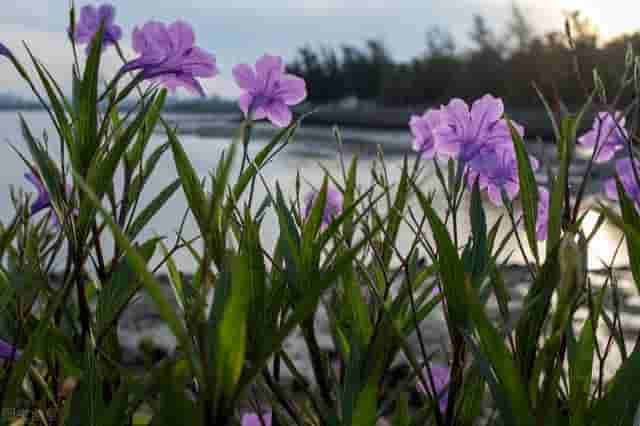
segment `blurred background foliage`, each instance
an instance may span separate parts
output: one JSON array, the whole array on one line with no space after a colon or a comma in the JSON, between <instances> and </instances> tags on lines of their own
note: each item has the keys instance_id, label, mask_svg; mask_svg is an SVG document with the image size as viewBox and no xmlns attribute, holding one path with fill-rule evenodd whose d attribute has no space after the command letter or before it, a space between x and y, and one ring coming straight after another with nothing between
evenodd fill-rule
<instances>
[{"instance_id":1,"label":"blurred background foliage","mask_svg":"<svg viewBox=\"0 0 640 426\"><path fill-rule=\"evenodd\" d=\"M497 34L482 15L474 15L469 46L463 49L457 47L451 34L442 28L434 27L426 31L424 51L409 61L396 62L382 40L368 39L362 47L346 44L337 47L325 45L301 47L288 69L306 80L310 88L309 100L316 104L335 103L351 97L388 106L427 106L444 102L451 97L474 99L487 92L503 98L510 106L530 106L535 97L532 82L536 83L544 94L555 101L561 100L567 105L579 105L591 88L591 70L597 67L606 86L615 87L624 69L624 52L629 42L636 50L640 49L640 31L605 41L600 39L596 28L588 18L576 11L568 14L575 49L571 49L567 35L562 30L536 35L530 22L518 6L513 5L510 19L503 34ZM585 78L576 79L576 63Z\"/></svg>"}]
</instances>

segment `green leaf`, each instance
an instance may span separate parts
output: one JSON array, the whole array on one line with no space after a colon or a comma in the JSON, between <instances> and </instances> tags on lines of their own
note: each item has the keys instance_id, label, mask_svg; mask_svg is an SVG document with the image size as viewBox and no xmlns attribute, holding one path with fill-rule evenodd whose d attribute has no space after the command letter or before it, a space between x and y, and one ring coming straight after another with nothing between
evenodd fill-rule
<instances>
[{"instance_id":1,"label":"green leaf","mask_svg":"<svg viewBox=\"0 0 640 426\"><path fill-rule=\"evenodd\" d=\"M128 152L127 155L127 163L130 170L135 169L142 160L144 152L156 127L166 99L167 93L166 89L162 89L144 116L144 121L137 135L136 141Z\"/></svg>"},{"instance_id":2,"label":"green leaf","mask_svg":"<svg viewBox=\"0 0 640 426\"><path fill-rule=\"evenodd\" d=\"M102 419L101 415L104 408L104 402L102 392L102 382L98 372L97 361L95 357L94 349L87 343L84 354L84 363L83 374L76 390L73 394L69 416L68 425L73 426L98 425L102 425Z\"/></svg>"},{"instance_id":3,"label":"green leaf","mask_svg":"<svg viewBox=\"0 0 640 426\"><path fill-rule=\"evenodd\" d=\"M604 397L596 401L591 413L590 414L592 426L635 426L634 419L640 403L640 387L636 385L640 382L640 348L637 344L633 352L619 368L611 382L609 383L608 390Z\"/></svg>"},{"instance_id":4,"label":"green leaf","mask_svg":"<svg viewBox=\"0 0 640 426\"><path fill-rule=\"evenodd\" d=\"M556 140L560 140L560 132L555 115L552 110L546 99L538 87L534 82L533 86L538 96L544 107L548 117L551 122L554 135Z\"/></svg>"},{"instance_id":5,"label":"green leaf","mask_svg":"<svg viewBox=\"0 0 640 426\"><path fill-rule=\"evenodd\" d=\"M33 63L47 94L48 99L55 116L54 123L59 134L61 141L65 143L71 156L72 162L75 166L75 156L76 150L73 149L73 135L70 123L67 117L65 107L66 101L59 88L57 94L53 87L57 87L53 79L50 81L45 69L33 55L31 51L27 47L27 51Z\"/></svg>"},{"instance_id":6,"label":"green leaf","mask_svg":"<svg viewBox=\"0 0 640 426\"><path fill-rule=\"evenodd\" d=\"M265 147L253 158L252 163L237 180L232 190L233 196L228 200L224 210L224 217L229 217L235 206L235 202L240 199L245 189L254 178L258 172L272 157L289 143L300 123L300 120L294 120L288 127L281 129Z\"/></svg>"},{"instance_id":7,"label":"green leaf","mask_svg":"<svg viewBox=\"0 0 640 426\"><path fill-rule=\"evenodd\" d=\"M79 138L78 143L80 152L77 171L84 177L100 145L98 138L98 96L99 72L102 54L102 49L104 30L104 25L101 23L100 27L91 44L90 52L86 62L83 77L80 83L80 92L77 100L79 108L77 116L77 129Z\"/></svg>"},{"instance_id":8,"label":"green leaf","mask_svg":"<svg viewBox=\"0 0 640 426\"><path fill-rule=\"evenodd\" d=\"M400 396L396 406L396 411L394 417L393 426L411 426L411 419L409 415L409 407L408 398L407 394L403 392Z\"/></svg>"},{"instance_id":9,"label":"green leaf","mask_svg":"<svg viewBox=\"0 0 640 426\"><path fill-rule=\"evenodd\" d=\"M132 179L127 196L127 205L133 205L138 194L141 193L151 175L155 169L160 159L164 153L169 147L170 143L166 143L159 146L148 156L140 173L139 173Z\"/></svg>"},{"instance_id":10,"label":"green leaf","mask_svg":"<svg viewBox=\"0 0 640 426\"><path fill-rule=\"evenodd\" d=\"M175 263L166 246L161 242L160 243L161 248L166 261L166 263L169 276L169 282L180 308L184 311L187 305L187 300L181 275Z\"/></svg>"},{"instance_id":11,"label":"green leaf","mask_svg":"<svg viewBox=\"0 0 640 426\"><path fill-rule=\"evenodd\" d=\"M51 158L44 147L35 139L30 130L28 124L20 114L20 120L23 136L33 159L42 178L42 182L45 188L50 195L51 202L55 212L58 217L64 217L60 207L65 197L62 187L63 187L62 177L55 163ZM28 162L27 164L30 168L32 167Z\"/></svg>"},{"instance_id":12,"label":"green leaf","mask_svg":"<svg viewBox=\"0 0 640 426\"><path fill-rule=\"evenodd\" d=\"M458 412L458 420L461 425L472 425L476 423L480 417L481 419L485 396L486 383L478 366L474 365L466 373L463 382L463 389L462 398Z\"/></svg>"},{"instance_id":13,"label":"green leaf","mask_svg":"<svg viewBox=\"0 0 640 426\"><path fill-rule=\"evenodd\" d=\"M475 289L467 282L466 287L466 302L472 322L471 323L477 333L481 352L488 360L495 376L497 387L493 392L499 392L499 396L494 394L494 398L503 400L507 403L506 412L501 413L506 424L517 426L533 426L534 422L527 395L526 389L512 356L509 352L501 336L490 322L478 301L478 296Z\"/></svg>"},{"instance_id":14,"label":"green leaf","mask_svg":"<svg viewBox=\"0 0 640 426\"><path fill-rule=\"evenodd\" d=\"M100 202L87 184L83 181L81 176L74 172L74 178L77 186L83 190L92 202L94 207L99 211L112 233L115 240L121 245L135 272L143 284L145 289L156 305L160 315L174 334L182 348L186 352L188 360L195 375L199 377L199 369L196 368L194 353L191 338L187 333L185 327L177 316L169 302L165 299L160 286L156 279L147 268L147 263L123 232L108 213L102 206Z\"/></svg>"},{"instance_id":15,"label":"green leaf","mask_svg":"<svg viewBox=\"0 0 640 426\"><path fill-rule=\"evenodd\" d=\"M229 409L230 407L217 401L229 403L233 399L242 373L247 345L247 318L252 295L253 277L250 259L250 255L246 253L241 253L230 258L228 268L220 273L216 286L214 302L209 320L210 336L214 339L209 342L213 351L212 365L213 379L211 385L214 390L214 405L220 410Z\"/></svg>"},{"instance_id":16,"label":"green leaf","mask_svg":"<svg viewBox=\"0 0 640 426\"><path fill-rule=\"evenodd\" d=\"M537 352L537 343L550 309L551 298L560 278L560 273L558 261L558 250L557 246L552 255L548 256L541 270L526 296L523 305L523 312L516 327L516 358L520 372L525 383L536 383L536 378L531 376Z\"/></svg>"},{"instance_id":17,"label":"green leaf","mask_svg":"<svg viewBox=\"0 0 640 426\"><path fill-rule=\"evenodd\" d=\"M636 232L640 231L640 217L636 209L633 201L629 199L625 190L618 177L619 176L615 176L619 202L623 220L625 224L625 228L633 228ZM625 232L627 246L627 250L629 258L629 263L636 287L640 290L640 240L636 238L634 234Z\"/></svg>"},{"instance_id":18,"label":"green leaf","mask_svg":"<svg viewBox=\"0 0 640 426\"><path fill-rule=\"evenodd\" d=\"M599 313L602 307L603 297L605 293L605 287L600 292L600 293L594 305L594 309L590 312L591 316L585 321L573 356L569 361L570 397L570 405L571 409L570 422L570 426L580 426L587 423L587 409L589 406L590 392L590 387L592 379L593 361L594 356L593 351L597 343L594 331L597 329Z\"/></svg>"},{"instance_id":19,"label":"green leaf","mask_svg":"<svg viewBox=\"0 0 640 426\"><path fill-rule=\"evenodd\" d=\"M471 254L471 272L473 281L476 285L480 284L490 265L490 256L487 241L487 232L486 217L482 203L480 190L478 181L477 179L473 186L471 197L470 216L473 244Z\"/></svg>"},{"instance_id":20,"label":"green leaf","mask_svg":"<svg viewBox=\"0 0 640 426\"><path fill-rule=\"evenodd\" d=\"M405 155L402 168L401 176L396 195L393 205L388 215L384 241L382 247L382 268L388 268L394 252L393 248L396 244L396 242L401 223L404 217L404 211L408 198L410 186L409 183L409 176L407 158Z\"/></svg>"},{"instance_id":21,"label":"green leaf","mask_svg":"<svg viewBox=\"0 0 640 426\"><path fill-rule=\"evenodd\" d=\"M439 272L445 297L449 302L447 306L450 318L455 325L465 327L468 319L468 313L467 309L462 302L465 298L464 281L465 283L465 273L463 264L459 256L456 248L444 224L438 217L435 211L420 189L413 185L421 206L430 224L434 239L436 243L438 256L437 260Z\"/></svg>"},{"instance_id":22,"label":"green leaf","mask_svg":"<svg viewBox=\"0 0 640 426\"><path fill-rule=\"evenodd\" d=\"M100 337L110 329L115 327L117 323L117 319L134 295L138 292L140 288L134 267L128 259L124 259L113 275L111 280L105 284L99 294L96 309L96 334ZM152 257L159 239L155 238L148 241L138 249L140 254L147 263Z\"/></svg>"},{"instance_id":23,"label":"green leaf","mask_svg":"<svg viewBox=\"0 0 640 426\"><path fill-rule=\"evenodd\" d=\"M522 202L525 229L529 244L536 260L539 264L539 259L536 234L536 225L538 202L538 189L533 170L530 163L529 157L524 146L524 141L518 132L514 127L510 120L507 120L511 132L512 140L514 145L518 167L518 171L520 190L520 195Z\"/></svg>"},{"instance_id":24,"label":"green leaf","mask_svg":"<svg viewBox=\"0 0 640 426\"><path fill-rule=\"evenodd\" d=\"M307 217L303 225L302 234L302 244L303 256L308 256L312 248L314 240L321 227L327 199L328 181L327 177L325 177L319 192L314 201L309 217Z\"/></svg>"},{"instance_id":25,"label":"green leaf","mask_svg":"<svg viewBox=\"0 0 640 426\"><path fill-rule=\"evenodd\" d=\"M140 232L156 214L167 202L173 195L180 186L180 181L177 179L163 189L140 213L136 218L125 230L126 234L129 239L134 240Z\"/></svg>"},{"instance_id":26,"label":"green leaf","mask_svg":"<svg viewBox=\"0 0 640 426\"><path fill-rule=\"evenodd\" d=\"M168 135L177 171L189 206L199 226L201 233L206 234L209 228L209 224L207 223L208 213L207 199L197 174L183 148L177 138L174 130L170 128L165 124L165 129Z\"/></svg>"},{"instance_id":27,"label":"green leaf","mask_svg":"<svg viewBox=\"0 0 640 426\"><path fill-rule=\"evenodd\" d=\"M565 191L565 187L562 183L564 176L559 179L550 178L550 200L548 226L546 249L547 258L551 254L552 250L557 246L560 240L562 223L564 213ZM560 161L567 161L566 159Z\"/></svg>"}]
</instances>

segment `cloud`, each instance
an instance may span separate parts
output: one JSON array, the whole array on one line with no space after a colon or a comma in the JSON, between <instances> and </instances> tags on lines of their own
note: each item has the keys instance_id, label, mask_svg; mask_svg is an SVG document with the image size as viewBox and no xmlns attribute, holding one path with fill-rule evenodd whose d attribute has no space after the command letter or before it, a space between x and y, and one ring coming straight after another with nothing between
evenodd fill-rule
<instances>
[{"instance_id":1,"label":"cloud","mask_svg":"<svg viewBox=\"0 0 640 426\"><path fill-rule=\"evenodd\" d=\"M198 45L216 55L222 75L203 82L209 93L230 97L238 95L231 77L231 69L235 63L253 63L257 57L265 53L281 55L290 60L294 56L297 49L305 44L339 46L344 43L362 45L367 38L379 38L383 40L396 60L407 60L425 50L425 32L434 25L451 32L460 47L468 46L473 14L483 14L500 35L511 13L512 0L283 0L234 0L230 2L217 2L209 0L192 0L180 2L173 0L110 0L117 7L117 23L123 27L125 35L130 35L133 28L151 19L169 22L180 19L190 22L195 28ZM68 0L33 0L5 4L0 19L0 39L25 58L20 40L28 40L34 51L56 76L60 76L66 89L70 86L70 53L65 37ZM519 0L520 4L539 32L555 29L562 30L562 11L553 0ZM29 91L4 60L0 60L0 92L7 91L24 94ZM111 52L105 55L107 75L118 67L118 58ZM96 2L76 0L78 6Z\"/></svg>"},{"instance_id":2,"label":"cloud","mask_svg":"<svg viewBox=\"0 0 640 426\"><path fill-rule=\"evenodd\" d=\"M71 46L63 32L28 30L18 26L6 26L2 27L5 32L3 42L14 54L27 69L34 81L38 81L32 62L23 44L23 40L38 59L54 77L65 93L71 93L72 85L71 69L73 62ZM12 93L23 97L32 98L31 90L18 74L9 61L0 57L0 93ZM206 93L229 98L236 97L240 94L229 75L202 80ZM101 68L102 80L107 81L116 74L122 64L121 60L112 48L108 48L103 55ZM125 46L131 45L129 41L125 39L122 44L128 58L135 58L135 52ZM78 53L81 62L85 60L84 46L80 46ZM178 93L181 97L185 94L179 90Z\"/></svg>"},{"instance_id":3,"label":"cloud","mask_svg":"<svg viewBox=\"0 0 640 426\"><path fill-rule=\"evenodd\" d=\"M3 42L29 71L33 79L37 82L37 77L30 58L23 44L25 42L34 55L47 69L66 93L70 93L72 84L71 71L73 60L73 56L70 44L64 32L58 32L31 30L21 26L11 25L3 25L4 36ZM0 61L0 92L12 92L23 96L32 94L29 87L20 77L8 60L3 57ZM103 56L101 70L105 79L115 74L121 65L121 61L111 48ZM85 57L84 48L80 47L78 54L82 61Z\"/></svg>"}]
</instances>

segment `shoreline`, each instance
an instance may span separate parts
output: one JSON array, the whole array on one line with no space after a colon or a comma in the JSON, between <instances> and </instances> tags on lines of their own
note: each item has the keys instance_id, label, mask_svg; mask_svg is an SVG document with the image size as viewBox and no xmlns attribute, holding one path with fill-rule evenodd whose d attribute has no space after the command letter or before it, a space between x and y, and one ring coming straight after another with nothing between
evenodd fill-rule
<instances>
[{"instance_id":1,"label":"shoreline","mask_svg":"<svg viewBox=\"0 0 640 426\"><path fill-rule=\"evenodd\" d=\"M415 107L377 107L347 108L327 105L315 107L309 107L297 110L298 114L309 113L303 120L300 131L312 129L311 138L319 138L319 131L326 131L337 127L344 133L357 133L362 132L400 134L405 133L409 141L411 137L408 123L412 115L422 115L426 109ZM177 111L172 111L167 116L171 118L188 118L188 125L179 130L184 134L195 134L205 137L231 137L243 118L241 114L233 112L225 113L216 113ZM514 108L507 113L512 120L524 126L526 139L540 139L544 141L550 141L554 139L554 133L549 119L545 110L541 108ZM589 128L592 120L589 113L582 123L581 130ZM368 142L355 138L357 142ZM207 116L212 120L204 120ZM267 134L258 130L259 134ZM259 124L256 129L260 128Z\"/></svg>"}]
</instances>

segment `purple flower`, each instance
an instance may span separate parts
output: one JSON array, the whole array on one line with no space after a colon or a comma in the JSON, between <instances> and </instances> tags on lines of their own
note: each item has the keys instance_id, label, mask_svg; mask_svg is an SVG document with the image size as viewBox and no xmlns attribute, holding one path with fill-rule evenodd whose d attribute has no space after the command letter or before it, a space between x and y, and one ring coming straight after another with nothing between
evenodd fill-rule
<instances>
[{"instance_id":1,"label":"purple flower","mask_svg":"<svg viewBox=\"0 0 640 426\"><path fill-rule=\"evenodd\" d=\"M429 109L422 116L412 115L409 124L412 133L414 137L412 145L413 146L413 150L421 154L422 158L427 159L431 159L435 157L437 153L435 143L435 138L434 131L441 122L441 110Z\"/></svg>"},{"instance_id":2,"label":"purple flower","mask_svg":"<svg viewBox=\"0 0 640 426\"><path fill-rule=\"evenodd\" d=\"M124 65L121 72L141 70L142 79L151 79L163 85L172 91L181 86L204 97L204 90L195 77L209 78L218 74L215 57L195 45L195 35L191 26L185 22L177 21L167 27L164 23L152 21L147 23L140 29L136 27L133 32L133 49L140 54L140 57Z\"/></svg>"},{"instance_id":3,"label":"purple flower","mask_svg":"<svg viewBox=\"0 0 640 426\"><path fill-rule=\"evenodd\" d=\"M22 356L22 352L17 349L12 345L8 343L2 339L0 339L0 359L9 360L14 360L18 359Z\"/></svg>"},{"instance_id":4,"label":"purple flower","mask_svg":"<svg viewBox=\"0 0 640 426\"><path fill-rule=\"evenodd\" d=\"M233 69L233 75L237 85L244 91L239 100L239 106L245 116L257 120L266 118L277 127L286 127L292 121L292 114L289 107L300 103L306 98L307 94L305 81L301 78L285 72L285 66L281 57L269 55L264 55L255 62L255 71L247 64L236 65Z\"/></svg>"},{"instance_id":5,"label":"purple flower","mask_svg":"<svg viewBox=\"0 0 640 426\"><path fill-rule=\"evenodd\" d=\"M37 214L39 212L46 209L50 209L52 214L50 219L52 224L56 227L60 225L58 218L52 207L50 195L49 193L43 184L41 179L37 174L31 173L25 173L25 178L35 186L37 191L37 197L30 207L30 211L31 215ZM70 197L73 191L71 185L66 185L65 189L68 196ZM73 216L78 216L79 212L76 208L72 212Z\"/></svg>"},{"instance_id":6,"label":"purple flower","mask_svg":"<svg viewBox=\"0 0 640 426\"><path fill-rule=\"evenodd\" d=\"M35 186L37 191L37 197L31 206L30 211L32 215L37 213L42 210L52 207L50 197L50 195L44 186L39 176L35 174L31 173L25 173L25 178Z\"/></svg>"},{"instance_id":7,"label":"purple flower","mask_svg":"<svg viewBox=\"0 0 640 426\"><path fill-rule=\"evenodd\" d=\"M594 161L598 163L606 162L612 158L618 150L622 149L628 136L627 132L624 128L625 122L625 118L621 111L615 112L616 121L610 112L599 112L594 120L592 129L583 135L578 139L578 143L586 148L595 148L597 151L594 157Z\"/></svg>"},{"instance_id":8,"label":"purple flower","mask_svg":"<svg viewBox=\"0 0 640 426\"><path fill-rule=\"evenodd\" d=\"M510 130L506 120L501 118L504 111L504 106L501 100L488 94L472 103L471 110L462 99L452 99L449 104L441 108L440 124L435 130L435 148L437 152L445 154L464 163L468 163L477 156L488 150L502 151L512 149L512 142ZM522 127L513 122L513 124L517 131L522 135L524 131Z\"/></svg>"},{"instance_id":9,"label":"purple flower","mask_svg":"<svg viewBox=\"0 0 640 426\"><path fill-rule=\"evenodd\" d=\"M427 368L423 368L423 376L429 387L429 393L431 394L435 393L435 396L438 400L440 411L444 413L448 403L448 391L445 389L449 386L451 372L449 367L441 365L431 365L430 369L433 379L433 383L435 387L435 392L432 392L431 385ZM417 385L417 389L421 392L426 394L427 392L423 386L422 381L418 381Z\"/></svg>"},{"instance_id":10,"label":"purple flower","mask_svg":"<svg viewBox=\"0 0 640 426\"><path fill-rule=\"evenodd\" d=\"M342 194L338 191L329 187L326 193L326 200L321 225L323 228L329 225L333 219L335 217L341 214L342 210ZM311 213L312 209L319 194L319 191L313 190L305 196L305 203L304 216L308 218Z\"/></svg>"},{"instance_id":11,"label":"purple flower","mask_svg":"<svg viewBox=\"0 0 640 426\"><path fill-rule=\"evenodd\" d=\"M536 233L536 237L538 241L543 241L547 239L549 212L550 197L549 193L547 189L539 186L538 191L538 203L537 214Z\"/></svg>"},{"instance_id":12,"label":"purple flower","mask_svg":"<svg viewBox=\"0 0 640 426\"><path fill-rule=\"evenodd\" d=\"M512 149L492 149L486 150L474 157L468 165L467 178L470 189L478 178L479 183L480 190L486 190L489 197L493 204L501 207L503 203L502 192L503 188L509 200L513 200L519 194L519 176L516 156ZM535 157L530 156L530 163L533 170L535 170L539 167L539 163Z\"/></svg>"},{"instance_id":13,"label":"purple flower","mask_svg":"<svg viewBox=\"0 0 640 426\"><path fill-rule=\"evenodd\" d=\"M635 204L636 208L640 210L640 189L636 175L640 176L640 161L634 159L633 164L629 158L624 158L616 161L616 172L628 198ZM619 200L615 179L608 179L604 185L605 193L607 197L613 200Z\"/></svg>"},{"instance_id":14,"label":"purple flower","mask_svg":"<svg viewBox=\"0 0 640 426\"><path fill-rule=\"evenodd\" d=\"M4 56L10 58L12 57L12 54L10 50L2 43L0 43L0 56Z\"/></svg>"},{"instance_id":15,"label":"purple flower","mask_svg":"<svg viewBox=\"0 0 640 426\"><path fill-rule=\"evenodd\" d=\"M81 10L79 22L75 26L75 32L73 36L76 42L80 44L87 44L86 51L89 54L93 40L100 28L102 23L104 26L102 48L106 48L107 46L116 44L122 38L122 31L120 26L114 24L115 12L115 8L109 4L105 4L96 9L93 5L84 6Z\"/></svg>"},{"instance_id":16,"label":"purple flower","mask_svg":"<svg viewBox=\"0 0 640 426\"><path fill-rule=\"evenodd\" d=\"M488 150L474 157L468 165L468 183L471 188L478 178L480 190L486 190L491 202L497 206L502 206L503 202L502 195L502 190L505 191L509 200L513 200L517 195L519 191L519 181L516 157L511 151L503 150Z\"/></svg>"},{"instance_id":17,"label":"purple flower","mask_svg":"<svg viewBox=\"0 0 640 426\"><path fill-rule=\"evenodd\" d=\"M250 414L246 414L242 416L241 422L241 426L271 426L272 422L272 412L268 412L260 416L254 413Z\"/></svg>"}]
</instances>

